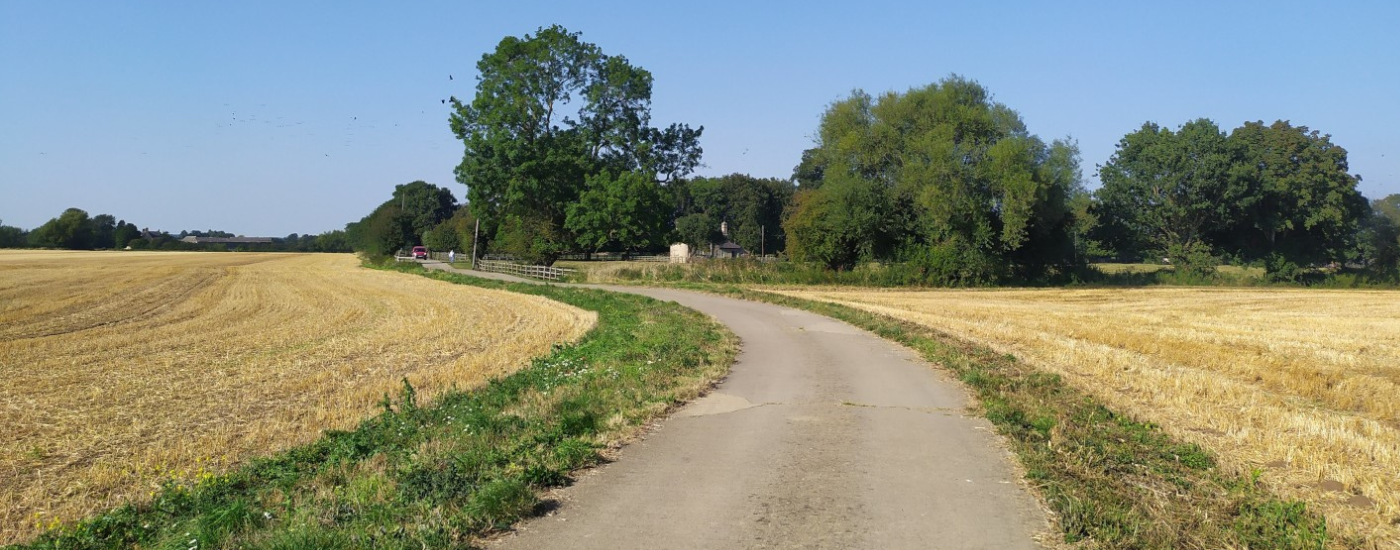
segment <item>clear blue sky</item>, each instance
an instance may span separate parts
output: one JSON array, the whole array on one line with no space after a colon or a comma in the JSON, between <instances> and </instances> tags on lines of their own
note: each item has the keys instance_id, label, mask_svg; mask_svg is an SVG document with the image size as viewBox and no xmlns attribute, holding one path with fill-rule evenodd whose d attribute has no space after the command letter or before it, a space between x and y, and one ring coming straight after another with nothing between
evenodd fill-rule
<instances>
[{"instance_id":1,"label":"clear blue sky","mask_svg":"<svg viewBox=\"0 0 1400 550\"><path fill-rule=\"evenodd\" d=\"M654 74L653 121L704 125L704 176L732 173L787 177L811 139L823 108L858 87L875 93L924 85L954 72L979 81L1024 117L1031 131L1046 139L1069 136L1080 143L1086 179L1095 187L1094 166L1108 160L1118 139L1149 120L1173 127L1197 117L1210 117L1228 131L1246 121L1285 119L1323 131L1350 152L1351 172L1363 175L1362 192L1372 198L1400 191L1400 2L761 2L261 2L76 2L15 0L0 2L0 221L31 229L71 206L170 231L214 228L247 235L279 236L340 228L388 198L394 185L420 179L466 194L451 174L462 152L446 126L445 96L472 97L476 61L502 38L560 23L611 54L622 54Z\"/></svg>"}]
</instances>

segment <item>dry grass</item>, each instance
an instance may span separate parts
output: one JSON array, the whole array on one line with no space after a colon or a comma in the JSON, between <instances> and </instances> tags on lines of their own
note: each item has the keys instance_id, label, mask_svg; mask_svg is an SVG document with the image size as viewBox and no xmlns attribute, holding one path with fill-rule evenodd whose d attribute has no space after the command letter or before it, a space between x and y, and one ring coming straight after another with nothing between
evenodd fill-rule
<instances>
[{"instance_id":1,"label":"dry grass","mask_svg":"<svg viewBox=\"0 0 1400 550\"><path fill-rule=\"evenodd\" d=\"M1103 263L1093 264L1093 267L1107 274L1140 273L1152 273L1164 270L1172 269L1172 266L1159 264ZM1228 265L1221 265L1216 268L1219 273L1257 279L1264 277L1265 273L1264 268L1252 267L1244 267Z\"/></svg>"},{"instance_id":2,"label":"dry grass","mask_svg":"<svg viewBox=\"0 0 1400 550\"><path fill-rule=\"evenodd\" d=\"M467 388L520 367L558 342L577 340L595 324L596 314L540 298L358 268L350 255L206 253L129 253L0 252L0 404L0 495L0 544L30 538L40 526L79 518L129 499L143 499L166 479L191 480L318 437L326 429L351 427L374 411L384 393L397 393L404 376L426 397L454 387Z\"/></svg>"},{"instance_id":3,"label":"dry grass","mask_svg":"<svg viewBox=\"0 0 1400 550\"><path fill-rule=\"evenodd\" d=\"M1281 497L1304 500L1328 517L1331 528L1384 545L1400 544L1400 293L1379 291L1339 291L1155 288L1136 290L889 291L814 289L775 291L789 296L832 302L921 324L1017 356L1033 365L1058 374L1118 410L1158 424L1175 437L1212 449L1226 466L1245 476L1255 473Z\"/></svg>"},{"instance_id":4,"label":"dry grass","mask_svg":"<svg viewBox=\"0 0 1400 550\"><path fill-rule=\"evenodd\" d=\"M576 269L583 275L587 282L594 283L614 283L644 279L655 279L658 272L669 270L679 270L688 271L694 269L696 264L674 264L659 262L618 261L562 261L555 263L556 267ZM625 277L621 276L622 272L631 272Z\"/></svg>"}]
</instances>

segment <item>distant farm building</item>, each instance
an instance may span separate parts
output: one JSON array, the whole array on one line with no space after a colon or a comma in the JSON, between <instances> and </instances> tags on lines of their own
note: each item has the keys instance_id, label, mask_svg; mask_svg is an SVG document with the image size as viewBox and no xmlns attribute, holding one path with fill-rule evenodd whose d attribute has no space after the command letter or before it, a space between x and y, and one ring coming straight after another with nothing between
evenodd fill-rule
<instances>
[{"instance_id":1,"label":"distant farm building","mask_svg":"<svg viewBox=\"0 0 1400 550\"><path fill-rule=\"evenodd\" d=\"M222 244L231 245L272 244L275 239L268 237L209 237L187 236L179 240L182 242L193 244Z\"/></svg>"},{"instance_id":2,"label":"distant farm building","mask_svg":"<svg viewBox=\"0 0 1400 550\"><path fill-rule=\"evenodd\" d=\"M718 246L718 249L721 255L726 254L731 258L736 258L747 253L740 245L731 241L728 241Z\"/></svg>"}]
</instances>

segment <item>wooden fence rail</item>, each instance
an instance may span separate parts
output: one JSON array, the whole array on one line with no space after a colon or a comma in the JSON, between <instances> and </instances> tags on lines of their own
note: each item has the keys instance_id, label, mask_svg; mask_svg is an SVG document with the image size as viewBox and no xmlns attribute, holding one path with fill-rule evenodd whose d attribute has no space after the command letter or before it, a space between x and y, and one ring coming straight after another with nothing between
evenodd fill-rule
<instances>
[{"instance_id":1,"label":"wooden fence rail","mask_svg":"<svg viewBox=\"0 0 1400 550\"><path fill-rule=\"evenodd\" d=\"M478 260L475 268L481 271L493 272L532 278L556 281L577 272L573 269L545 266L527 265L510 262L493 260Z\"/></svg>"}]
</instances>

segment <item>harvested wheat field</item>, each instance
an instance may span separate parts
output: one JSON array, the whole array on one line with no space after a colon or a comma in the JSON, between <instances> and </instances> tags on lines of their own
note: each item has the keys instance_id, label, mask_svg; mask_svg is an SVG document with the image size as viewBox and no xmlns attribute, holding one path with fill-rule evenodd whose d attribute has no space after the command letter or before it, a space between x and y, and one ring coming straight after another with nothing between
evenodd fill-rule
<instances>
[{"instance_id":1,"label":"harvested wheat field","mask_svg":"<svg viewBox=\"0 0 1400 550\"><path fill-rule=\"evenodd\" d=\"M1386 544L1400 544L1400 292L1153 288L1145 289L939 291L797 290L778 292L790 296L837 303L921 324L961 339L981 343L1061 376L1117 410L1159 424L1175 437L1213 449L1225 465L1245 477L1257 469L1267 485L1282 497L1304 500L1327 516L1330 528Z\"/></svg>"},{"instance_id":2,"label":"harvested wheat field","mask_svg":"<svg viewBox=\"0 0 1400 550\"><path fill-rule=\"evenodd\" d=\"M324 429L349 428L373 413L385 392L397 394L406 376L424 397L455 387L466 388L520 367L558 343L578 339L595 324L595 314L544 299L359 268L355 257L342 255L147 252L0 252L0 427L0 544L27 539L41 526L77 519L128 500L146 498L163 480L193 480L247 460L316 439Z\"/></svg>"}]
</instances>

